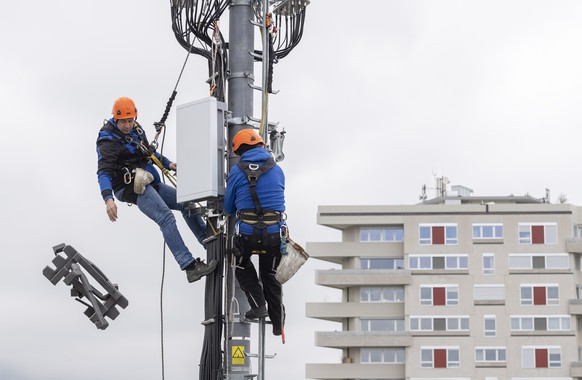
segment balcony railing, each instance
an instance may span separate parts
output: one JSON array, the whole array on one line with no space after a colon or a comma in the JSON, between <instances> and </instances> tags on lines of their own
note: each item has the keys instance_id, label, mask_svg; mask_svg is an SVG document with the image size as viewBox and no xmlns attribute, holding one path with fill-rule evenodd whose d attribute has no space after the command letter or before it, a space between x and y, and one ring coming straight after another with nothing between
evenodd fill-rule
<instances>
[{"instance_id":1,"label":"balcony railing","mask_svg":"<svg viewBox=\"0 0 582 380\"><path fill-rule=\"evenodd\" d=\"M402 269L359 269L337 270L334 269L330 270L316 270L316 284L340 289L355 286L372 286L395 285L405 285L410 284L412 280L410 271Z\"/></svg>"}]
</instances>

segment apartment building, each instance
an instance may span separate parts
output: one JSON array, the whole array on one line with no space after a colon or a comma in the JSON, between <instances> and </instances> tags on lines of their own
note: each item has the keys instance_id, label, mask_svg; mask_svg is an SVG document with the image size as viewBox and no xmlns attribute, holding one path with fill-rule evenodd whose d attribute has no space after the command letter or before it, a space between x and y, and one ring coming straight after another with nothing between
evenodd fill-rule
<instances>
[{"instance_id":1,"label":"apartment building","mask_svg":"<svg viewBox=\"0 0 582 380\"><path fill-rule=\"evenodd\" d=\"M336 331L317 331L315 339L316 346L340 349L342 360L335 363L307 363L305 376L310 379L406 380L534 380L550 380L582 379L582 339L580 331L582 312L582 208L569 204L552 204L530 196L477 197L465 188L457 187L457 191L414 205L370 206L319 206L317 218L318 224L342 230L342 242L308 242L307 250L312 258L339 264L342 268L316 271L317 285L341 289L341 302L308 303L305 310L308 317L338 322Z\"/></svg>"}]
</instances>

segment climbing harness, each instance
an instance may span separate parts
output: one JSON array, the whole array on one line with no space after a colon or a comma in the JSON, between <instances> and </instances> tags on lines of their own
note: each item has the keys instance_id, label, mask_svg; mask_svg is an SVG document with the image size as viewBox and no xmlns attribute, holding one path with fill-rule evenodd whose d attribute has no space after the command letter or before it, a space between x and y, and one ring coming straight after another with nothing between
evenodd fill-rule
<instances>
[{"instance_id":1,"label":"climbing harness","mask_svg":"<svg viewBox=\"0 0 582 380\"><path fill-rule=\"evenodd\" d=\"M256 186L260 177L274 167L275 163L274 159L270 156L262 165L241 161L236 165L244 172L249 183L251 197L255 206L255 209L244 209L238 210L236 214L237 220L235 227L237 238L247 240L252 239L253 243L267 246L272 240L278 240L282 251L284 248L284 240L283 235L286 230L286 214L279 211L263 208L257 195ZM253 233L252 238L241 235L238 231L239 223L244 223L253 226ZM280 228L278 233L267 233L267 227L279 224ZM257 248L256 253L266 253L266 251Z\"/></svg>"}]
</instances>

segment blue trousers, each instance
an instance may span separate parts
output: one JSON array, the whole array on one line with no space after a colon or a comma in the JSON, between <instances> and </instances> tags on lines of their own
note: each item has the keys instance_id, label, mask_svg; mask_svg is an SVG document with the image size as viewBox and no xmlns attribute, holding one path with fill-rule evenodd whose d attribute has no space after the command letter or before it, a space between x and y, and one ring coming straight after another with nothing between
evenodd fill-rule
<instances>
[{"instance_id":1,"label":"blue trousers","mask_svg":"<svg viewBox=\"0 0 582 380\"><path fill-rule=\"evenodd\" d=\"M159 226L166 243L176 260L182 270L194 261L194 257L186 246L178 230L175 217L172 210L180 211L182 214L186 223L201 245L206 236L206 225L202 218L198 215L189 215L188 211L183 204L177 204L176 189L163 183L158 183L154 185L158 188L157 192L152 185L147 185L143 194L138 195L137 200L137 205L139 209ZM124 188L115 193L116 199L122 199Z\"/></svg>"}]
</instances>

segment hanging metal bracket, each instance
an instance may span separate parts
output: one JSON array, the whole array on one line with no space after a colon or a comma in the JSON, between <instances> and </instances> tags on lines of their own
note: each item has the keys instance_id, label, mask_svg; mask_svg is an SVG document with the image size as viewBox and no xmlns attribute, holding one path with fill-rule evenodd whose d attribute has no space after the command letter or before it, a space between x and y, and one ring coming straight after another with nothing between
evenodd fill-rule
<instances>
[{"instance_id":1,"label":"hanging metal bracket","mask_svg":"<svg viewBox=\"0 0 582 380\"><path fill-rule=\"evenodd\" d=\"M62 279L65 284L72 286L71 292L71 296L88 308L84 313L96 326L99 329L103 330L107 328L109 324L105 318L106 316L113 321L119 314L118 306L124 309L128 306L128 300L120 293L116 284L112 284L99 268L83 256L71 246L64 243L53 247L53 251L56 256L52 261L54 269L47 265L43 270L43 274L54 286ZM83 270L84 270L103 287L104 293L98 290L89 283L88 279ZM89 303L81 300L84 296Z\"/></svg>"}]
</instances>

